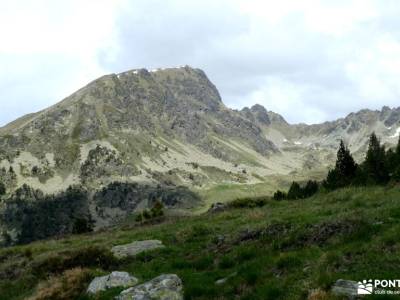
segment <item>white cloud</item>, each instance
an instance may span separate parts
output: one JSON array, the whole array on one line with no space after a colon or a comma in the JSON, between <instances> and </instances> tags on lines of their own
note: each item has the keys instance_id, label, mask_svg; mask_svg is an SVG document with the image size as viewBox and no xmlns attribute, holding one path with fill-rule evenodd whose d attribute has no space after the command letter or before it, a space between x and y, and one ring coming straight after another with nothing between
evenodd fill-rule
<instances>
[{"instance_id":1,"label":"white cloud","mask_svg":"<svg viewBox=\"0 0 400 300\"><path fill-rule=\"evenodd\" d=\"M291 122L305 122L312 123L336 118L362 108L379 108L384 105L398 106L400 70L400 7L396 0L379 1L375 0L309 0L295 1L249 0L193 1L173 0L63 1L37 0L33 1L11 1L0 3L0 125L20 115L43 108L60 100L89 81L104 74L140 67L154 68L187 64L204 69L219 89L225 103L234 108L260 103L284 116Z\"/></svg>"},{"instance_id":2,"label":"white cloud","mask_svg":"<svg viewBox=\"0 0 400 300\"><path fill-rule=\"evenodd\" d=\"M42 109L60 100L95 78L109 71L101 66L98 59L99 51L107 54L107 59L112 59L117 50L115 21L118 11L119 1L42 1L14 1L0 2L0 35L1 39L0 48L0 125L24 114Z\"/></svg>"}]
</instances>

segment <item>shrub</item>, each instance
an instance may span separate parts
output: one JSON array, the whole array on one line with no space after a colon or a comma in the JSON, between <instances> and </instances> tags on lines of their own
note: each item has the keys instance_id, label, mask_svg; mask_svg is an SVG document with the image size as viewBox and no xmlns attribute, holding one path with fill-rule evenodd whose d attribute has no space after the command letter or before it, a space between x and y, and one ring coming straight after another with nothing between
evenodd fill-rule
<instances>
[{"instance_id":1,"label":"shrub","mask_svg":"<svg viewBox=\"0 0 400 300\"><path fill-rule=\"evenodd\" d=\"M230 207L237 208L249 208L260 207L265 206L269 198L267 197L262 197L246 198L248 197L244 198L237 199L233 201L228 204Z\"/></svg>"},{"instance_id":2,"label":"shrub","mask_svg":"<svg viewBox=\"0 0 400 300\"><path fill-rule=\"evenodd\" d=\"M72 233L77 234L85 233L94 231L93 230L93 223L92 221L85 218L76 218L73 225Z\"/></svg>"},{"instance_id":3,"label":"shrub","mask_svg":"<svg viewBox=\"0 0 400 300\"><path fill-rule=\"evenodd\" d=\"M87 267L93 267L105 269L109 269L114 266L118 265L118 261L108 249L92 246L86 248L62 252L55 255L49 256L40 261L34 261L32 264L32 273L40 278L46 277L50 274L60 274L66 270L78 267L84 268Z\"/></svg>"},{"instance_id":4,"label":"shrub","mask_svg":"<svg viewBox=\"0 0 400 300\"><path fill-rule=\"evenodd\" d=\"M143 214L143 218L147 220L151 219L152 217L152 216L149 210L147 209L146 209L141 213Z\"/></svg>"},{"instance_id":5,"label":"shrub","mask_svg":"<svg viewBox=\"0 0 400 300\"><path fill-rule=\"evenodd\" d=\"M140 213L136 215L135 220L135 221L140 223L143 222L143 217L142 213Z\"/></svg>"},{"instance_id":6,"label":"shrub","mask_svg":"<svg viewBox=\"0 0 400 300\"><path fill-rule=\"evenodd\" d=\"M85 290L91 278L90 270L78 267L65 271L61 276L51 277L46 281L38 284L37 291L34 296L27 299L30 300L52 300L56 299L61 300L66 300L75 299L81 295Z\"/></svg>"},{"instance_id":7,"label":"shrub","mask_svg":"<svg viewBox=\"0 0 400 300\"><path fill-rule=\"evenodd\" d=\"M159 201L157 200L154 204L154 205L151 210L151 214L153 218L159 217L164 215L164 206L161 201Z\"/></svg>"},{"instance_id":8,"label":"shrub","mask_svg":"<svg viewBox=\"0 0 400 300\"><path fill-rule=\"evenodd\" d=\"M222 269L227 269L233 267L235 265L235 261L229 256L223 256L219 262L219 267Z\"/></svg>"}]
</instances>

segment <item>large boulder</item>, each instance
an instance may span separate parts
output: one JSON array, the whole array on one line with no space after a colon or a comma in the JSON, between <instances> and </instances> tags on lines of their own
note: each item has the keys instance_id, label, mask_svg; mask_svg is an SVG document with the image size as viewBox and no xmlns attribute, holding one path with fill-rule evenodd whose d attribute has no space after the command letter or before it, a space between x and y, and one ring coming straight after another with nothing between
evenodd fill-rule
<instances>
[{"instance_id":1,"label":"large boulder","mask_svg":"<svg viewBox=\"0 0 400 300\"><path fill-rule=\"evenodd\" d=\"M101 291L104 291L110 288L118 287L122 287L124 288L133 286L138 283L138 279L130 275L129 273L125 272L114 271L111 274L99 277L94 278L87 289L87 293L91 294L95 294Z\"/></svg>"},{"instance_id":2,"label":"large boulder","mask_svg":"<svg viewBox=\"0 0 400 300\"><path fill-rule=\"evenodd\" d=\"M181 279L177 275L173 274L163 274L147 282L137 286L128 289L121 292L120 295L115 298L117 300L183 300L183 287Z\"/></svg>"},{"instance_id":3,"label":"large boulder","mask_svg":"<svg viewBox=\"0 0 400 300\"><path fill-rule=\"evenodd\" d=\"M340 279L335 282L335 283L332 288L332 293L339 296L346 296L347 299L355 299L357 295L358 287L358 283L355 281L353 281Z\"/></svg>"},{"instance_id":4,"label":"large boulder","mask_svg":"<svg viewBox=\"0 0 400 300\"><path fill-rule=\"evenodd\" d=\"M226 204L219 202L215 202L217 203L213 203L210 208L209 207L208 213L213 213L220 212L226 210L227 206Z\"/></svg>"},{"instance_id":5,"label":"large boulder","mask_svg":"<svg viewBox=\"0 0 400 300\"><path fill-rule=\"evenodd\" d=\"M165 247L160 240L145 240L143 241L136 241L129 244L114 246L111 250L115 257L120 258L124 258L130 256L134 256L142 252Z\"/></svg>"}]
</instances>

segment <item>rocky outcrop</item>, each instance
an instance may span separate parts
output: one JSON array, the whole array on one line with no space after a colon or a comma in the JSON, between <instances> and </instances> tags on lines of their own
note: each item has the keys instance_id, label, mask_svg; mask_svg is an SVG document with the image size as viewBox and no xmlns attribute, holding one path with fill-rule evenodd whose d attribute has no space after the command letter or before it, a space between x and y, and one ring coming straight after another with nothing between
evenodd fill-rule
<instances>
[{"instance_id":1,"label":"rocky outcrop","mask_svg":"<svg viewBox=\"0 0 400 300\"><path fill-rule=\"evenodd\" d=\"M120 287L127 288L135 285L139 282L137 278L130 275L129 273L125 272L114 271L108 275L103 276L94 278L91 282L86 292L90 294L95 294L99 292L104 291L111 288Z\"/></svg>"},{"instance_id":2,"label":"rocky outcrop","mask_svg":"<svg viewBox=\"0 0 400 300\"><path fill-rule=\"evenodd\" d=\"M201 70L186 66L182 67L151 70L141 69L107 75L97 79L57 104L42 111L21 118L0 129L0 179L7 187L6 198L19 189L24 183L47 194L59 194L71 186L80 186L92 196L85 204L85 216L90 212L91 218L96 222L95 229L109 225L130 213L151 207L155 200L160 201L168 208L172 207L182 209L191 208L198 205L201 201L192 187L211 188L215 185L245 183L251 184L263 182L274 176L273 183L278 185L299 174L304 177L312 170L313 174L324 174L334 163L339 139L344 139L357 160L363 158L369 134L375 131L385 145L391 146L398 142L400 131L400 109L384 107L382 111L362 110L337 120L313 125L302 124L290 125L280 115L267 110L259 104L237 111L225 107L216 88ZM10 209L6 215L6 223L14 223Z\"/></svg>"},{"instance_id":3,"label":"rocky outcrop","mask_svg":"<svg viewBox=\"0 0 400 300\"><path fill-rule=\"evenodd\" d=\"M162 242L158 240L145 240L143 241L135 241L129 244L114 246L111 250L115 257L119 258L123 258L136 255L143 252L166 247L162 244Z\"/></svg>"},{"instance_id":4,"label":"rocky outcrop","mask_svg":"<svg viewBox=\"0 0 400 300\"><path fill-rule=\"evenodd\" d=\"M121 294L114 299L118 300L159 300L183 300L183 285L181 279L177 275L173 274L164 274L138 286L136 286L128 289L121 292Z\"/></svg>"},{"instance_id":5,"label":"rocky outcrop","mask_svg":"<svg viewBox=\"0 0 400 300\"><path fill-rule=\"evenodd\" d=\"M215 202L217 203L213 203L210 208L209 207L208 213L213 213L220 212L226 210L227 206L226 204L219 202Z\"/></svg>"}]
</instances>

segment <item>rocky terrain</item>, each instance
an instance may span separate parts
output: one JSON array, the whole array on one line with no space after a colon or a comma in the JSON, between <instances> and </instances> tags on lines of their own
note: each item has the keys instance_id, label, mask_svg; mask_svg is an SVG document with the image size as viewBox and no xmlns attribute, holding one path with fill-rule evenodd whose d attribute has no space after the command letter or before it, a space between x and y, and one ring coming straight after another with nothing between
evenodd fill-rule
<instances>
[{"instance_id":1,"label":"rocky terrain","mask_svg":"<svg viewBox=\"0 0 400 300\"><path fill-rule=\"evenodd\" d=\"M365 150L368 135L374 130L387 144L395 144L400 132L400 108L392 109L385 107L380 111L363 110L336 121L313 125L299 124L288 124L283 117L258 105L238 111L227 108L223 103L216 88L202 70L186 67L150 70L140 69L101 77L52 107L23 117L0 129L0 180L6 183L9 192L25 183L46 193L61 191L74 184L82 184L89 189L96 190L115 181L139 182L203 188L223 183L236 184L248 184L262 182L272 175L292 175L313 169L325 170L332 164L339 139L345 139L355 156Z\"/></svg>"},{"instance_id":2,"label":"rocky terrain","mask_svg":"<svg viewBox=\"0 0 400 300\"><path fill-rule=\"evenodd\" d=\"M42 111L22 117L0 129L0 180L7 188L0 205L0 241L7 244L29 242L33 240L84 230L103 228L123 219L131 213L150 208L158 201L165 207L181 211L189 209L207 210L207 205L234 197L265 195L294 180L303 180L307 178L322 179L334 162L339 140L344 139L357 160L362 160L367 146L368 137L373 130L387 146L395 145L400 133L400 108L392 109L385 107L380 111L362 110L335 121L312 125L287 123L283 117L258 105L238 111L226 108L217 90L202 70L186 67L150 70L142 69L104 76L94 81L57 104Z\"/></svg>"},{"instance_id":3,"label":"rocky terrain","mask_svg":"<svg viewBox=\"0 0 400 300\"><path fill-rule=\"evenodd\" d=\"M268 198L261 206L257 204L259 199L246 199L247 206L236 206L233 201L218 211L190 217L166 218L161 223L140 225L131 220L110 229L97 232L69 236L0 249L0 298L10 300L26 299L37 300L52 299L56 300L141 299L253 299L257 300L296 299L333 299L337 300L355 299L356 283L367 278L396 278L400 262L398 233L400 229L400 192L397 186L352 187L319 194L306 199L276 201ZM389 295L369 295L371 299L398 299ZM386 291L399 291L395 288L387 287Z\"/></svg>"}]
</instances>

